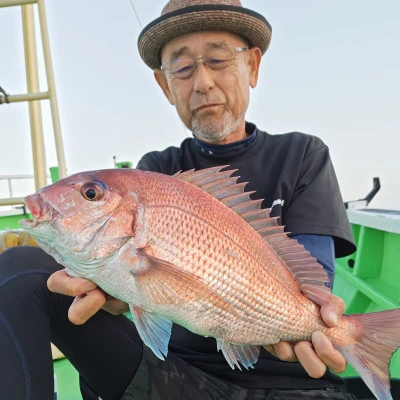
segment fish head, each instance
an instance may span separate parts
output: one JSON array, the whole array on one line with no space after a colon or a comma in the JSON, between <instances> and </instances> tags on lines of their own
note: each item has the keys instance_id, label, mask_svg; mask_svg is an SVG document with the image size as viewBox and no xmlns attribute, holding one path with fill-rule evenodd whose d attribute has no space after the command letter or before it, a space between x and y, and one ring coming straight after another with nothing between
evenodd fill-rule
<instances>
[{"instance_id":1,"label":"fish head","mask_svg":"<svg viewBox=\"0 0 400 400\"><path fill-rule=\"evenodd\" d=\"M73 266L85 264L85 268L93 268L99 265L117 252L120 247L134 234L133 230L134 216L137 204L134 193L128 191L124 180L119 175L117 170L103 170L79 173L63 179L49 186L40 189L37 193L27 196L24 200L33 218L20 221L20 226L29 232L37 241L41 247L63 265L74 270Z\"/></svg>"}]
</instances>

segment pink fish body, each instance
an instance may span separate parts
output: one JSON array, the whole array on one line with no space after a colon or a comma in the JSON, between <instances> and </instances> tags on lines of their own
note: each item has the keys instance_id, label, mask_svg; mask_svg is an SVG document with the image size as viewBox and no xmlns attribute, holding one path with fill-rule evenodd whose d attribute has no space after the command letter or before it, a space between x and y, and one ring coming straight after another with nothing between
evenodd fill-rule
<instances>
[{"instance_id":1,"label":"pink fish body","mask_svg":"<svg viewBox=\"0 0 400 400\"><path fill-rule=\"evenodd\" d=\"M233 171L221 171L223 166L199 171L188 171L172 177L156 173L124 169L86 172L70 176L24 199L35 220L21 220L21 226L29 231L43 248L68 270L69 275L89 278L111 295L128 303L141 338L162 360L167 354L172 323L177 323L200 335L214 337L230 366L252 367L258 360L260 346L285 341L309 340L312 332L319 330L325 333L332 343L354 367L378 399L391 399L388 366L392 355L400 345L400 309L362 315L345 315L337 328L328 328L321 319L319 308L330 301L330 291L326 287L327 276L323 269L296 240L289 239L268 211L260 209L261 201L251 200L243 185L236 183L237 177L231 177Z\"/></svg>"}]
</instances>

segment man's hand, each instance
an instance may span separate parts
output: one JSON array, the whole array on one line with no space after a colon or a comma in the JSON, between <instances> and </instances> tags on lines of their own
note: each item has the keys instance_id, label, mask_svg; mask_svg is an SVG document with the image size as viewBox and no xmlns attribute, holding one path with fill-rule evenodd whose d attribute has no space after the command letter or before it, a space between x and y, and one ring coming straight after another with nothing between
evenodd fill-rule
<instances>
[{"instance_id":1,"label":"man's hand","mask_svg":"<svg viewBox=\"0 0 400 400\"><path fill-rule=\"evenodd\" d=\"M287 342L280 342L274 345L265 346L266 350L270 352L283 361L299 361L303 366L308 374L314 378L319 378L323 376L327 367L335 373L340 373L344 371L346 367L346 361L340 353L334 349L331 343L325 335L320 332L314 332L311 338L311 342L304 341L294 344ZM331 327L337 326L344 311L345 305L342 299L332 294L331 302L327 305L321 307L321 314L322 318L327 325Z\"/></svg>"},{"instance_id":2,"label":"man's hand","mask_svg":"<svg viewBox=\"0 0 400 400\"><path fill-rule=\"evenodd\" d=\"M71 322L77 325L83 324L96 313L101 309L103 309L113 314L119 314L128 310L127 304L108 295L103 291L93 282L87 279L81 278L73 278L68 275L65 270L61 270L52 274L48 280L47 284L50 291L74 297L75 298L68 312L68 317Z\"/></svg>"}]
</instances>

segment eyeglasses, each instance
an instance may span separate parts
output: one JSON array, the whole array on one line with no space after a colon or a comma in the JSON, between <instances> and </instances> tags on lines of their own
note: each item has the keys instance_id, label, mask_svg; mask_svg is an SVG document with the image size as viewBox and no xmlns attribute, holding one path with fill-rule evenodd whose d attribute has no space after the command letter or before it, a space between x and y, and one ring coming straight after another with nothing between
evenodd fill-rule
<instances>
[{"instance_id":1,"label":"eyeglasses","mask_svg":"<svg viewBox=\"0 0 400 400\"><path fill-rule=\"evenodd\" d=\"M198 57L183 57L172 60L169 62L162 65L160 69L167 73L172 77L180 79L186 79L191 77L198 65L198 60L203 60L204 65L205 65L212 70L217 71L224 69L233 64L237 53L242 52L247 52L249 48L243 48L237 47L235 48L216 48L208 51L204 56Z\"/></svg>"}]
</instances>

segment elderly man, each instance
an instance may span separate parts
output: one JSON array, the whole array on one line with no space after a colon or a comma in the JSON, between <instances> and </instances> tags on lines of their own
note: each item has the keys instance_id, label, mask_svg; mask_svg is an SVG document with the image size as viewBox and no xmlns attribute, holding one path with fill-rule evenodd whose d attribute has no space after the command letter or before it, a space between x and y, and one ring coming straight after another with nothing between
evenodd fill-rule
<instances>
[{"instance_id":1,"label":"elderly man","mask_svg":"<svg viewBox=\"0 0 400 400\"><path fill-rule=\"evenodd\" d=\"M0 344L5 348L0 359L9 373L0 375L0 391L7 394L7 399L49 399L52 392L51 360L47 342L52 341L67 355L95 394L103 399L297 399L301 398L354 399L352 395L345 392L344 382L326 368L338 373L344 370L346 362L321 332L314 332L311 342L293 344L282 342L261 351L259 360L252 371L232 370L218 351L214 339L200 337L179 326L173 326L168 356L165 361L158 360L141 341L133 323L120 314L126 309L126 304L112 298L85 279L69 277L56 262L37 248L20 248L6 251L0 258L0 293L2 297L0 313ZM165 7L160 17L144 28L138 40L139 51L144 61L154 72L155 78L169 102L174 105L182 121L193 133L193 138L184 140L180 148L170 147L163 151L146 154L139 162L138 168L172 174L180 170L199 169L220 165L229 165L237 169L242 181L249 182L248 189L256 191L255 198L264 198L263 207L272 208L271 215L278 216L292 236L298 239L325 268L332 282L334 274L334 256L344 256L354 251L353 241L327 147L318 138L299 133L269 135L245 120L251 89L257 85L260 62L270 42L271 27L264 17L255 12L242 7L238 0L171 0ZM344 307L342 300L333 296L330 304L321 308L322 319L331 327L337 324ZM26 327L35 326L35 333Z\"/></svg>"}]
</instances>

